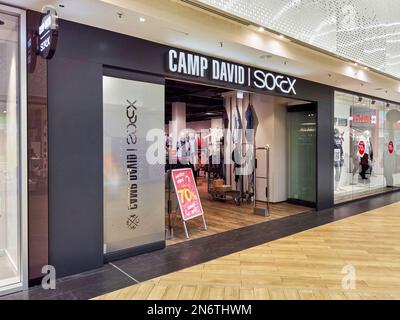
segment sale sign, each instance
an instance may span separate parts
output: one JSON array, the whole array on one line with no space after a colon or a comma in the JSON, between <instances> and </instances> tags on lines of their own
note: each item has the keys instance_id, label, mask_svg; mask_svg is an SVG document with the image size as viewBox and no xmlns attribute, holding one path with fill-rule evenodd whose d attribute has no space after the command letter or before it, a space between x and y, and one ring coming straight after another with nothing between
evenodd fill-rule
<instances>
[{"instance_id":1,"label":"sale sign","mask_svg":"<svg viewBox=\"0 0 400 320\"><path fill-rule=\"evenodd\" d=\"M360 142L359 140L358 147L358 151L360 156L363 156L365 153L365 148L366 146L364 141L362 139Z\"/></svg>"},{"instance_id":2,"label":"sale sign","mask_svg":"<svg viewBox=\"0 0 400 320\"><path fill-rule=\"evenodd\" d=\"M186 221L202 215L204 215L204 213L198 192L193 173L193 171L189 168L182 169L172 170L171 174L178 200L183 219Z\"/></svg>"},{"instance_id":3,"label":"sale sign","mask_svg":"<svg viewBox=\"0 0 400 320\"><path fill-rule=\"evenodd\" d=\"M388 146L388 148L389 154L393 154L394 152L394 145L393 141L389 141Z\"/></svg>"}]
</instances>

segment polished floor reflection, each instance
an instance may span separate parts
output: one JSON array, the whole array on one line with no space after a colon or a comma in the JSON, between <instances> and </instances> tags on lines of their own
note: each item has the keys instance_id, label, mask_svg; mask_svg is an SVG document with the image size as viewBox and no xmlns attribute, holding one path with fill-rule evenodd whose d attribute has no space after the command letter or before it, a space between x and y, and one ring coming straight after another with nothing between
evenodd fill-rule
<instances>
[{"instance_id":1,"label":"polished floor reflection","mask_svg":"<svg viewBox=\"0 0 400 320\"><path fill-rule=\"evenodd\" d=\"M346 219L338 221L242 251L157 278L117 291L102 296L97 299L247 299L400 299L400 202Z\"/></svg>"}]
</instances>

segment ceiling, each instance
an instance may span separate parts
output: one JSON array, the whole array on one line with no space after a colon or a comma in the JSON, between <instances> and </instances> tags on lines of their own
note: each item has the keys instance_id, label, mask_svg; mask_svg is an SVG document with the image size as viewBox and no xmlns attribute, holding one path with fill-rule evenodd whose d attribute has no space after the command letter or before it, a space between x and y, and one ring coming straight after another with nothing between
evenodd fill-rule
<instances>
[{"instance_id":1,"label":"ceiling","mask_svg":"<svg viewBox=\"0 0 400 320\"><path fill-rule=\"evenodd\" d=\"M228 96L236 96L236 92L229 89L209 86L188 82L167 79L165 86L166 91L165 106L165 123L167 124L172 118L172 104L176 102L182 102L186 104L186 118L187 122L208 120L216 118L221 118L226 115L226 111L224 99ZM305 101L282 97L269 95L263 95L263 101L266 102L277 105L288 105L292 106L305 104ZM245 98L249 93L244 92Z\"/></svg>"},{"instance_id":2,"label":"ceiling","mask_svg":"<svg viewBox=\"0 0 400 320\"><path fill-rule=\"evenodd\" d=\"M241 18L253 24L270 29L316 47L352 60L396 77L400 78L400 1L386 0L373 1L360 0L267 0L215 0L196 0L192 2L205 4L233 16Z\"/></svg>"},{"instance_id":3,"label":"ceiling","mask_svg":"<svg viewBox=\"0 0 400 320\"><path fill-rule=\"evenodd\" d=\"M180 48L186 49L213 56L313 81L394 101L400 101L400 85L399 81L363 68L298 44L286 38L281 40L278 35L267 31L261 32L257 28L208 12L178 0L58 0L8 0L8 2L29 9L40 10L44 5L49 4L55 5L61 18L137 37ZM140 18L145 18L145 22L140 22ZM65 6L59 8L60 3Z\"/></svg>"},{"instance_id":4,"label":"ceiling","mask_svg":"<svg viewBox=\"0 0 400 320\"><path fill-rule=\"evenodd\" d=\"M171 80L166 80L165 119L167 124L172 118L172 104L175 102L184 102L186 105L186 117L188 122L203 120L208 120L214 118L222 118L225 111L223 94L230 91L226 89L201 85L192 83L182 82Z\"/></svg>"}]
</instances>

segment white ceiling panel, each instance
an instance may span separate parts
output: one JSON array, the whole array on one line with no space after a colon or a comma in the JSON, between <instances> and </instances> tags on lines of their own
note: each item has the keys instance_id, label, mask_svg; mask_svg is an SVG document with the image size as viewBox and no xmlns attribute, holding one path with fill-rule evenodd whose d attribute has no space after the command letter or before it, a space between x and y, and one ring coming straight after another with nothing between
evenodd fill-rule
<instances>
[{"instance_id":1,"label":"white ceiling panel","mask_svg":"<svg viewBox=\"0 0 400 320\"><path fill-rule=\"evenodd\" d=\"M238 17L258 26L261 26L319 48L396 77L400 77L400 0L381 0L377 1L367 0L196 0L196 1L233 16Z\"/></svg>"}]
</instances>

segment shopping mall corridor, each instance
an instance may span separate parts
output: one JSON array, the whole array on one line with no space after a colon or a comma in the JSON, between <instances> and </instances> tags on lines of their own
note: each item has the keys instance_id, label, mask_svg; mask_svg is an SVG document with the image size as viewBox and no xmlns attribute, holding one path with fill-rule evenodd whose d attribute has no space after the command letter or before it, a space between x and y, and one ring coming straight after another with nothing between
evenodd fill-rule
<instances>
[{"instance_id":1,"label":"shopping mall corridor","mask_svg":"<svg viewBox=\"0 0 400 320\"><path fill-rule=\"evenodd\" d=\"M181 299L185 300L196 299L291 299L400 299L400 201L393 204L314 228L194 266L153 279L101 296L95 299Z\"/></svg>"}]
</instances>

